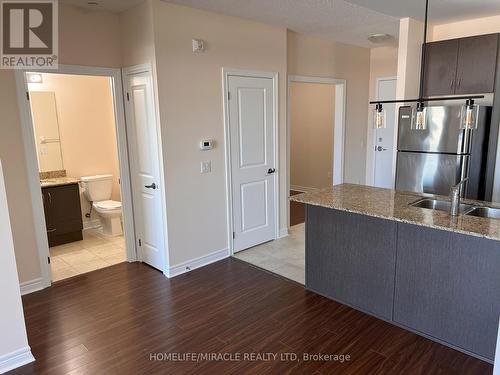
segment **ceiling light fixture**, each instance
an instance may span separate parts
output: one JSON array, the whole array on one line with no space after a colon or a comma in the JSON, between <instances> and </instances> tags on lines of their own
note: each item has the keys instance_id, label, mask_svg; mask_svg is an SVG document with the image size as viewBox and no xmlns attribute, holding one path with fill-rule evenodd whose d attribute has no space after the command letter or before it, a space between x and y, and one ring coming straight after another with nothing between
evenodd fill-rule
<instances>
[{"instance_id":1,"label":"ceiling light fixture","mask_svg":"<svg viewBox=\"0 0 500 375\"><path fill-rule=\"evenodd\" d=\"M378 33L370 35L367 39L372 43L377 44L381 44L386 43L393 40L394 39L391 35L383 33Z\"/></svg>"},{"instance_id":2,"label":"ceiling light fixture","mask_svg":"<svg viewBox=\"0 0 500 375\"><path fill-rule=\"evenodd\" d=\"M26 73L26 76L28 83L43 83L43 78L42 74L36 73Z\"/></svg>"},{"instance_id":3,"label":"ceiling light fixture","mask_svg":"<svg viewBox=\"0 0 500 375\"><path fill-rule=\"evenodd\" d=\"M424 104L433 101L456 100L467 100L462 110L462 119L460 129L475 129L477 125L476 118L478 107L474 103L474 99L483 99L484 95L455 96L451 97L427 98L423 97L424 85L424 77L426 58L426 46L427 40L428 18L429 0L425 0L425 8L424 31L422 48L421 53L421 63L419 91L419 97L415 99L409 99L377 101L370 101L370 104L375 104L374 115L374 129L385 128L385 117L383 108L383 104L396 103L417 103L416 107L413 111L412 124L412 129L417 130L423 130L427 129L427 112Z\"/></svg>"}]
</instances>

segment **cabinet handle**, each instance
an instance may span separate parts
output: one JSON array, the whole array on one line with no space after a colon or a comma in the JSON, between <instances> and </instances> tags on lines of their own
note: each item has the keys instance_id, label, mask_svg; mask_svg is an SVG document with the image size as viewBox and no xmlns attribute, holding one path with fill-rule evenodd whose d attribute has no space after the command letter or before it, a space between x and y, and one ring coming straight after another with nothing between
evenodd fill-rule
<instances>
[{"instance_id":1,"label":"cabinet handle","mask_svg":"<svg viewBox=\"0 0 500 375\"><path fill-rule=\"evenodd\" d=\"M52 193L48 192L48 199L50 204L52 204L52 199L51 194Z\"/></svg>"},{"instance_id":2,"label":"cabinet handle","mask_svg":"<svg viewBox=\"0 0 500 375\"><path fill-rule=\"evenodd\" d=\"M459 77L458 82L458 88L462 87L461 86L461 77Z\"/></svg>"},{"instance_id":3,"label":"cabinet handle","mask_svg":"<svg viewBox=\"0 0 500 375\"><path fill-rule=\"evenodd\" d=\"M452 79L450 83L450 88L453 89L454 84L455 80L456 79Z\"/></svg>"},{"instance_id":4,"label":"cabinet handle","mask_svg":"<svg viewBox=\"0 0 500 375\"><path fill-rule=\"evenodd\" d=\"M51 233L56 231L58 229L55 228L53 229L49 229L48 228L47 233Z\"/></svg>"}]
</instances>

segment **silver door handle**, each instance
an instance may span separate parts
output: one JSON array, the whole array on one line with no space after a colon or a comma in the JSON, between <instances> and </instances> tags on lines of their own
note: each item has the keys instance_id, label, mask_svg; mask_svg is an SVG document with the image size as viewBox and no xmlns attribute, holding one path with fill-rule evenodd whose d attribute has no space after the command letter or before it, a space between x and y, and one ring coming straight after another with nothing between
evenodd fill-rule
<instances>
[{"instance_id":1,"label":"silver door handle","mask_svg":"<svg viewBox=\"0 0 500 375\"><path fill-rule=\"evenodd\" d=\"M388 149L381 147L383 146L378 146L376 150L379 151L385 151Z\"/></svg>"},{"instance_id":2,"label":"silver door handle","mask_svg":"<svg viewBox=\"0 0 500 375\"><path fill-rule=\"evenodd\" d=\"M153 189L156 189L156 185L157 184L153 183L150 185L145 185L145 188L151 189L155 190Z\"/></svg>"}]
</instances>

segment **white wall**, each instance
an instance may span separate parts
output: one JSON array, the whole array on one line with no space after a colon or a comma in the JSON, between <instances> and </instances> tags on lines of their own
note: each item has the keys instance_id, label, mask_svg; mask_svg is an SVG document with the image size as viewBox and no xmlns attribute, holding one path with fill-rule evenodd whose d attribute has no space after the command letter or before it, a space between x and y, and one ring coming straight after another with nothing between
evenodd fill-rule
<instances>
[{"instance_id":1,"label":"white wall","mask_svg":"<svg viewBox=\"0 0 500 375\"><path fill-rule=\"evenodd\" d=\"M464 37L496 33L500 32L500 15L494 15L496 16L485 17L466 20L454 22L431 25L429 29L429 41L435 41L444 40Z\"/></svg>"},{"instance_id":2,"label":"white wall","mask_svg":"<svg viewBox=\"0 0 500 375\"><path fill-rule=\"evenodd\" d=\"M370 52L369 48L363 48L304 35L288 31L287 46L287 64L288 74L295 75L315 76L342 79L346 80L345 144L344 149L344 182L364 184L365 180L366 150L366 134L368 110L368 92L369 84Z\"/></svg>"},{"instance_id":3,"label":"white wall","mask_svg":"<svg viewBox=\"0 0 500 375\"><path fill-rule=\"evenodd\" d=\"M410 18L404 18L400 20L399 44L398 49L397 86L396 95L398 99L404 99L417 98L419 94L420 73L421 59L421 54L423 39L423 23Z\"/></svg>"},{"instance_id":4,"label":"white wall","mask_svg":"<svg viewBox=\"0 0 500 375\"><path fill-rule=\"evenodd\" d=\"M16 93L16 89L13 71L0 70L0 158L4 161L7 195L10 207L10 216L14 241L19 278L21 282L38 282L41 276L41 272L36 240L33 215L28 187L28 180ZM59 63L81 65L109 67L121 67L121 52L119 16L108 12L91 12L63 4L59 4L59 45L60 59Z\"/></svg>"},{"instance_id":5,"label":"white wall","mask_svg":"<svg viewBox=\"0 0 500 375\"><path fill-rule=\"evenodd\" d=\"M0 374L30 362L34 360L31 354L30 348L28 344L21 299L20 294L18 274L17 274L13 242L5 187L1 160L0 163L0 270L0 299L2 307L0 309L0 330L1 334L0 345Z\"/></svg>"},{"instance_id":6,"label":"white wall","mask_svg":"<svg viewBox=\"0 0 500 375\"><path fill-rule=\"evenodd\" d=\"M335 111L335 85L331 84L308 83L304 82L291 82L289 89L290 95L289 99L290 149L290 184L292 188L306 188L303 190L332 186L333 162L334 123Z\"/></svg>"},{"instance_id":7,"label":"white wall","mask_svg":"<svg viewBox=\"0 0 500 375\"><path fill-rule=\"evenodd\" d=\"M280 212L281 227L287 227L286 207L287 197L285 188L286 168L286 29L172 4L157 0L153 4L155 43L160 116L166 177L167 211L169 227L169 251L171 267L228 248L228 238L226 204L226 184L224 142L224 122L222 88L222 68L249 69L279 73L279 137L280 157L278 169L281 193ZM204 53L193 53L191 43L192 38L199 38L206 41L207 49ZM206 152L199 151L199 141L206 138L216 139L216 149ZM212 160L212 173L200 174L200 162L204 160Z\"/></svg>"}]
</instances>

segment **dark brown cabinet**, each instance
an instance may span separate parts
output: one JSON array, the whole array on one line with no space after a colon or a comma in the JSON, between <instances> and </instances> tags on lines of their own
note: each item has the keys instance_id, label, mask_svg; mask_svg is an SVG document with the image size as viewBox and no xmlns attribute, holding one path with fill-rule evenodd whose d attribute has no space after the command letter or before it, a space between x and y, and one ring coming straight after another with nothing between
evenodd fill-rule
<instances>
[{"instance_id":1,"label":"dark brown cabinet","mask_svg":"<svg viewBox=\"0 0 500 375\"><path fill-rule=\"evenodd\" d=\"M455 91L456 94L485 93L489 93L494 91L495 76L497 59L498 41L498 34L487 35L474 37L464 38L460 40L459 47L457 65L457 83Z\"/></svg>"},{"instance_id":2,"label":"dark brown cabinet","mask_svg":"<svg viewBox=\"0 0 500 375\"><path fill-rule=\"evenodd\" d=\"M443 41L428 43L426 47L426 62L424 72L424 96L459 95L490 93L494 91L498 46L498 34L484 35Z\"/></svg>"},{"instance_id":3,"label":"dark brown cabinet","mask_svg":"<svg viewBox=\"0 0 500 375\"><path fill-rule=\"evenodd\" d=\"M424 77L424 97L453 94L455 90L456 74L458 50L458 40L450 40L441 42L429 43L426 47L426 61Z\"/></svg>"},{"instance_id":4,"label":"dark brown cabinet","mask_svg":"<svg viewBox=\"0 0 500 375\"><path fill-rule=\"evenodd\" d=\"M80 197L78 184L58 186L42 188L42 193L49 245L51 247L75 241L82 240L82 233L83 225L81 213Z\"/></svg>"}]
</instances>

